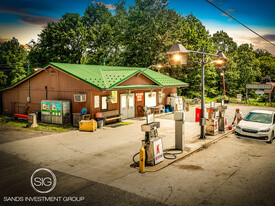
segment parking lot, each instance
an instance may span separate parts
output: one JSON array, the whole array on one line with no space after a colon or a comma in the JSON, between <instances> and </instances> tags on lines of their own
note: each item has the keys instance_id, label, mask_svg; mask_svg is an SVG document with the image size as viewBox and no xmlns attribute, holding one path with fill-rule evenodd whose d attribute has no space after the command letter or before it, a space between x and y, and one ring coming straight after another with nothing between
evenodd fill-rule
<instances>
[{"instance_id":1,"label":"parking lot","mask_svg":"<svg viewBox=\"0 0 275 206\"><path fill-rule=\"evenodd\" d=\"M273 174L275 170L275 163L273 159L275 148L274 143L270 145L256 140L238 139L232 135L228 136L204 150L177 162L157 172L141 174L135 169L130 167L133 155L138 152L144 135L139 128L146 121L142 119L132 119L126 121L134 124L116 127L105 127L93 133L74 131L56 134L42 135L31 134L29 138L16 138L12 141L0 144L1 155L11 160L8 164L5 158L1 158L1 168L3 168L1 182L5 187L3 195L10 195L11 191L20 192L20 187L29 181L25 179L31 175L34 168L45 167L51 169L57 174L58 186L54 194L85 194L87 206L92 202L92 197L103 198L100 194L93 194L89 193L91 185L100 184L101 189L112 188L109 194L117 193L117 202L126 201L123 195L138 195L134 197L138 199L137 205L150 200L152 204L162 203L170 205L223 205L229 205L249 201L252 205L262 201L268 205L274 204L274 189L275 179ZM173 115L167 115L157 118L161 125L158 133L163 139L164 148L174 147L174 126ZM186 124L186 141L190 140L199 134L199 124L194 122L194 107L187 113ZM244 115L259 107L246 107L230 105L227 110L227 114L231 123L236 107L240 108ZM24 185L25 191L21 194L28 195L33 194L32 188ZM107 194L106 200L102 199L103 203L110 198ZM23 165L32 165L27 168ZM120 191L128 191L125 194ZM267 108L273 110L275 108Z\"/></svg>"}]
</instances>

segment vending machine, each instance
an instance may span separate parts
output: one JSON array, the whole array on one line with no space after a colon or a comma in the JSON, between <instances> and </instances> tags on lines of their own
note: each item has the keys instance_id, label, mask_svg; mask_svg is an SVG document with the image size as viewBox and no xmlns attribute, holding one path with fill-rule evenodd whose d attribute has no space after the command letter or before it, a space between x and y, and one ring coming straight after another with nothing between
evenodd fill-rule
<instances>
[{"instance_id":1,"label":"vending machine","mask_svg":"<svg viewBox=\"0 0 275 206\"><path fill-rule=\"evenodd\" d=\"M71 124L71 118L70 105L70 101L50 100L42 100L41 103L41 122L57 124L67 125Z\"/></svg>"},{"instance_id":2,"label":"vending machine","mask_svg":"<svg viewBox=\"0 0 275 206\"><path fill-rule=\"evenodd\" d=\"M70 124L70 102L68 101L64 101L52 100L52 123L57 124L62 124L62 125L66 124Z\"/></svg>"},{"instance_id":3,"label":"vending machine","mask_svg":"<svg viewBox=\"0 0 275 206\"><path fill-rule=\"evenodd\" d=\"M50 123L52 123L51 110L51 100L42 100L41 103L41 122Z\"/></svg>"},{"instance_id":4,"label":"vending machine","mask_svg":"<svg viewBox=\"0 0 275 206\"><path fill-rule=\"evenodd\" d=\"M63 113L62 124L65 125L70 125L71 123L71 118L70 105L70 101L62 101L63 103L62 109L63 111L62 115Z\"/></svg>"}]
</instances>

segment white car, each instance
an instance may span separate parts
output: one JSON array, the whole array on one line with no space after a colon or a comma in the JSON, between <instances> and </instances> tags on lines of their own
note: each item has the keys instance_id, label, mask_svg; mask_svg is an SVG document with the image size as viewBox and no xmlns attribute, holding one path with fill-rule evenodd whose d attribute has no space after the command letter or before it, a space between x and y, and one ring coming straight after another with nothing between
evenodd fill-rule
<instances>
[{"instance_id":1,"label":"white car","mask_svg":"<svg viewBox=\"0 0 275 206\"><path fill-rule=\"evenodd\" d=\"M274 138L275 128L275 112L273 111L261 110L254 110L250 112L249 112L242 121L240 121L235 130L235 135L238 137L247 137L260 139L264 140L268 143L272 142Z\"/></svg>"}]
</instances>

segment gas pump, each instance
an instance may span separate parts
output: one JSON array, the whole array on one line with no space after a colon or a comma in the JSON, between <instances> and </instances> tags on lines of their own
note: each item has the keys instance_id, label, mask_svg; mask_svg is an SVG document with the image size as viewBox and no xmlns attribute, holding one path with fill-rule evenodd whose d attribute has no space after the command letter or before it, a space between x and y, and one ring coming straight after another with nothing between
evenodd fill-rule
<instances>
[{"instance_id":1,"label":"gas pump","mask_svg":"<svg viewBox=\"0 0 275 206\"><path fill-rule=\"evenodd\" d=\"M162 138L158 136L158 134L157 130L160 126L160 122L155 122L154 114L148 114L146 120L146 124L141 125L141 130L146 133L145 134L145 140L142 140L142 145L145 149L145 156L146 156L145 160L145 164L148 165L152 166L157 164L163 161L164 159L163 151Z\"/></svg>"},{"instance_id":2,"label":"gas pump","mask_svg":"<svg viewBox=\"0 0 275 206\"><path fill-rule=\"evenodd\" d=\"M226 115L225 117L225 111L227 108L228 107L224 105L224 101L223 99L220 106L218 106L219 114L219 132L225 132L228 128L228 119Z\"/></svg>"},{"instance_id":3,"label":"gas pump","mask_svg":"<svg viewBox=\"0 0 275 206\"><path fill-rule=\"evenodd\" d=\"M219 122L218 124L218 119L216 117L216 113L218 110L219 109L215 107L215 102L210 102L210 106L211 107L207 108L208 118L206 121L206 134L213 135L219 134L218 133L219 131L218 126Z\"/></svg>"}]
</instances>

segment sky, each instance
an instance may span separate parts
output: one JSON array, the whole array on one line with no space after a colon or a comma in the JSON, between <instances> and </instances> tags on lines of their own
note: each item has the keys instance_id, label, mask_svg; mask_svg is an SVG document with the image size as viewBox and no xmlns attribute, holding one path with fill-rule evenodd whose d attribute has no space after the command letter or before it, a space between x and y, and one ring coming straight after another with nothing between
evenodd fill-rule
<instances>
[{"instance_id":1,"label":"sky","mask_svg":"<svg viewBox=\"0 0 275 206\"><path fill-rule=\"evenodd\" d=\"M64 13L78 13L82 16L87 6L95 1L83 0L5 0L0 2L0 42L5 41L14 37L18 39L21 44L27 44L32 39L37 40L38 35L49 21L57 21ZM275 55L275 46L263 40L253 33L218 10L205 0L170 0L168 7L174 9L184 15L192 13L204 24L207 30L212 34L218 31L222 30L228 33L238 44L247 43L252 43L255 49L260 48L265 49ZM271 41L275 44L275 12L273 12L275 5L275 0L208 0L227 12L244 24ZM100 2L106 5L110 10L114 10L114 5L118 0L100 0ZM135 0L126 0L128 5L132 5Z\"/></svg>"}]
</instances>

